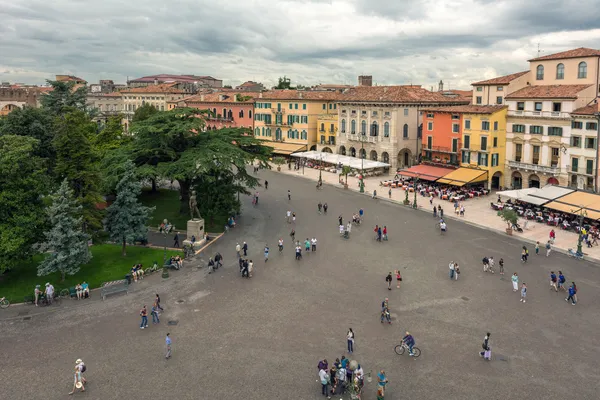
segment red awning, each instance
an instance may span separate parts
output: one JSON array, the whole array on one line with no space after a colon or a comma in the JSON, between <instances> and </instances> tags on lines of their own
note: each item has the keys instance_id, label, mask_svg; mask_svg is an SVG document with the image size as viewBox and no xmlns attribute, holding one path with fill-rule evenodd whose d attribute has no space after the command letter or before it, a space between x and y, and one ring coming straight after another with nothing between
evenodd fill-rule
<instances>
[{"instance_id":1,"label":"red awning","mask_svg":"<svg viewBox=\"0 0 600 400\"><path fill-rule=\"evenodd\" d=\"M429 181L435 181L440 178L450 173L456 169L445 168L426 165L417 165L408 169L402 170L398 172L398 175L409 177L416 178Z\"/></svg>"}]
</instances>

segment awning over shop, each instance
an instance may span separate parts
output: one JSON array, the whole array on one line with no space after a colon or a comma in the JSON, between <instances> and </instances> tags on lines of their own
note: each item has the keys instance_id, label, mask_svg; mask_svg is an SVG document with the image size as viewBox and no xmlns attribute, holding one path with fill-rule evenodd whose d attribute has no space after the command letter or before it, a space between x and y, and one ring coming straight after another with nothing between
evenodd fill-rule
<instances>
[{"instance_id":1,"label":"awning over shop","mask_svg":"<svg viewBox=\"0 0 600 400\"><path fill-rule=\"evenodd\" d=\"M550 185L546 185L535 192L528 194L521 200L532 204L541 205L555 200L570 193L574 192L574 190L558 186Z\"/></svg>"},{"instance_id":2,"label":"awning over shop","mask_svg":"<svg viewBox=\"0 0 600 400\"><path fill-rule=\"evenodd\" d=\"M283 143L279 142L263 141L263 145L273 148L273 153L278 154L289 155L293 153L307 149L307 145L305 144Z\"/></svg>"},{"instance_id":3,"label":"awning over shop","mask_svg":"<svg viewBox=\"0 0 600 400\"><path fill-rule=\"evenodd\" d=\"M308 151L292 154L291 157L304 158L331 164L336 165L336 166L341 163L344 166L348 166L355 169L363 169L368 170L368 169L389 167L390 165L382 162L335 154L325 152L311 151Z\"/></svg>"},{"instance_id":4,"label":"awning over shop","mask_svg":"<svg viewBox=\"0 0 600 400\"><path fill-rule=\"evenodd\" d=\"M460 187L466 184L481 182L487 181L488 177L488 172L485 170L466 168L461 167L453 171L446 175L442 178L437 181L437 183L447 184Z\"/></svg>"},{"instance_id":5,"label":"awning over shop","mask_svg":"<svg viewBox=\"0 0 600 400\"><path fill-rule=\"evenodd\" d=\"M565 212L576 215L582 215L586 218L594 220L600 219L600 195L577 191L566 195L565 195L546 205L546 207L556 210Z\"/></svg>"},{"instance_id":6,"label":"awning over shop","mask_svg":"<svg viewBox=\"0 0 600 400\"><path fill-rule=\"evenodd\" d=\"M442 177L443 177L454 171L454 169L445 168L426 165L420 164L407 169L399 171L397 174L402 176L416 178L429 181L435 181Z\"/></svg>"},{"instance_id":7,"label":"awning over shop","mask_svg":"<svg viewBox=\"0 0 600 400\"><path fill-rule=\"evenodd\" d=\"M508 198L515 200L526 201L527 195L532 194L540 190L539 188L524 188L526 189L510 190L502 191L496 193L500 196ZM547 202L542 200L543 203ZM536 202L531 204L537 204Z\"/></svg>"}]
</instances>

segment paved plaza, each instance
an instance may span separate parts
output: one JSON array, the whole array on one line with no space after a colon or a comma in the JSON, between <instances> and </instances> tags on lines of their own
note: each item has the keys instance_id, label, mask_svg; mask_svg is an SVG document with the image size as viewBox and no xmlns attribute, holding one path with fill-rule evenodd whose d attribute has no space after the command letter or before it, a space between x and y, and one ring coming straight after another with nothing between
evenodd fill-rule
<instances>
[{"instance_id":1,"label":"paved plaza","mask_svg":"<svg viewBox=\"0 0 600 400\"><path fill-rule=\"evenodd\" d=\"M116 295L104 301L64 301L60 307L39 309L20 304L0 311L1 350L0 369L5 375L1 391L2 399L66 398L72 386L72 368L77 357L87 362L87 393L76 393L73 398L108 399L320 399L320 384L316 382L318 360L326 358L331 362L345 354L347 328L352 327L357 337L353 358L361 363L365 372L386 370L389 381L385 399L597 399L600 364L599 307L600 270L594 262L573 260L557 252L549 257L532 255L526 265L520 264L520 240L450 219L447 235L441 236L431 215L328 185L318 192L313 181L270 171L260 171L259 178L269 180L269 190L260 189L260 204L253 208L250 198L244 199L244 210L237 226L195 258L200 265L218 250L225 257L225 267L208 276L205 270L187 266L164 281L157 273L134 285L129 295ZM288 234L293 226L284 220L288 208L298 214L295 226L297 240L317 236L318 250L296 262ZM579 302L575 307L564 301L565 294L549 291L549 271L561 269L578 287ZM165 310L159 324L140 331L138 311L144 304L150 307L155 293L160 293ZM249 256L256 263L253 279L240 278L234 246L245 241L250 245ZM393 348L408 329L423 353L418 359L395 355ZM365 225L353 228L350 241L339 237L337 219L341 213L346 223L361 206L365 211ZM504 258L507 276L492 275L482 272L481 260L484 255ZM509 275L516 271L529 288L527 304L520 303L518 293L513 293ZM384 276L396 269L402 270L402 287L388 292ZM478 355L485 333L491 332L492 362L483 361ZM393 324L380 324L380 303L388 296ZM381 243L373 241L373 225L387 225L390 241ZM448 261L458 261L462 272L458 281L448 280ZM173 357L164 360L165 333L172 333ZM375 399L376 378L366 384L363 399ZM328 215L317 214L317 202L328 202ZM268 263L262 258L265 243L272 249ZM277 252L277 239L284 238L284 253ZM291 203L287 199L287 189L292 193Z\"/></svg>"}]
</instances>

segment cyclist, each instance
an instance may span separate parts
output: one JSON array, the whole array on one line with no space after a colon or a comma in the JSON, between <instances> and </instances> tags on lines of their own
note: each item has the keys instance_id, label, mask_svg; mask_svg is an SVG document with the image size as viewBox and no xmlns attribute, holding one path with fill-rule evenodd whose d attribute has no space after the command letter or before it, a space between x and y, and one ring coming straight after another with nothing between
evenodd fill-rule
<instances>
[{"instance_id":1,"label":"cyclist","mask_svg":"<svg viewBox=\"0 0 600 400\"><path fill-rule=\"evenodd\" d=\"M403 337L402 342L404 344L407 346L408 346L410 356L414 356L413 350L414 344L415 346L415 341L412 335L407 331L405 336Z\"/></svg>"},{"instance_id":2,"label":"cyclist","mask_svg":"<svg viewBox=\"0 0 600 400\"><path fill-rule=\"evenodd\" d=\"M216 269L217 269L223 265L221 261L224 260L219 252L217 252L214 258L214 260L216 264Z\"/></svg>"},{"instance_id":3,"label":"cyclist","mask_svg":"<svg viewBox=\"0 0 600 400\"><path fill-rule=\"evenodd\" d=\"M213 272L215 263L214 262L211 256L209 259L208 266L209 272L208 272L209 274Z\"/></svg>"}]
</instances>

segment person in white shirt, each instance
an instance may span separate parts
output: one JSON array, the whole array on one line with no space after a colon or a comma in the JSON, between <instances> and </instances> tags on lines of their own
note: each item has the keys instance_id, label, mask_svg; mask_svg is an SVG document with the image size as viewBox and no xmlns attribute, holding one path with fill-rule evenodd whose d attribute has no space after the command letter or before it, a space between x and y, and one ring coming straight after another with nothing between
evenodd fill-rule
<instances>
[{"instance_id":1,"label":"person in white shirt","mask_svg":"<svg viewBox=\"0 0 600 400\"><path fill-rule=\"evenodd\" d=\"M449 278L452 279L454 278L455 269L455 265L454 261L451 261L449 264Z\"/></svg>"},{"instance_id":2,"label":"person in white shirt","mask_svg":"<svg viewBox=\"0 0 600 400\"><path fill-rule=\"evenodd\" d=\"M340 223L339 228L340 235L343 235L344 233L344 231L345 229L343 224L341 224Z\"/></svg>"},{"instance_id":3,"label":"person in white shirt","mask_svg":"<svg viewBox=\"0 0 600 400\"><path fill-rule=\"evenodd\" d=\"M351 327L348 331L347 334L347 341L348 351L351 355L353 353L354 339L354 333Z\"/></svg>"},{"instance_id":4,"label":"person in white shirt","mask_svg":"<svg viewBox=\"0 0 600 400\"><path fill-rule=\"evenodd\" d=\"M54 287L50 283L46 283L45 288L45 294L49 305L53 303Z\"/></svg>"},{"instance_id":5,"label":"person in white shirt","mask_svg":"<svg viewBox=\"0 0 600 400\"><path fill-rule=\"evenodd\" d=\"M249 276L250 278L254 275L252 274L253 272L253 263L251 259L248 264L248 270Z\"/></svg>"},{"instance_id":6,"label":"person in white shirt","mask_svg":"<svg viewBox=\"0 0 600 400\"><path fill-rule=\"evenodd\" d=\"M446 231L446 227L447 227L445 222L442 221L440 224L440 227L441 233L445 233Z\"/></svg>"},{"instance_id":7,"label":"person in white shirt","mask_svg":"<svg viewBox=\"0 0 600 400\"><path fill-rule=\"evenodd\" d=\"M289 224L291 221L291 212L289 209L286 213L286 219Z\"/></svg>"},{"instance_id":8,"label":"person in white shirt","mask_svg":"<svg viewBox=\"0 0 600 400\"><path fill-rule=\"evenodd\" d=\"M316 252L317 240L314 236L311 240L311 248L312 252Z\"/></svg>"},{"instance_id":9,"label":"person in white shirt","mask_svg":"<svg viewBox=\"0 0 600 400\"><path fill-rule=\"evenodd\" d=\"M283 248L283 239L279 239L278 243L279 251L282 252Z\"/></svg>"},{"instance_id":10,"label":"person in white shirt","mask_svg":"<svg viewBox=\"0 0 600 400\"><path fill-rule=\"evenodd\" d=\"M237 257L240 258L241 256L241 247L238 242L236 245L236 249Z\"/></svg>"},{"instance_id":11,"label":"person in white shirt","mask_svg":"<svg viewBox=\"0 0 600 400\"><path fill-rule=\"evenodd\" d=\"M321 368L319 372L319 378L322 385L322 395L327 397L328 399L332 398L329 395L328 389L329 381L329 376L327 372L322 368Z\"/></svg>"},{"instance_id":12,"label":"person in white shirt","mask_svg":"<svg viewBox=\"0 0 600 400\"><path fill-rule=\"evenodd\" d=\"M349 222L348 221L347 228L348 233L350 233L352 228L352 224L353 223Z\"/></svg>"}]
</instances>

